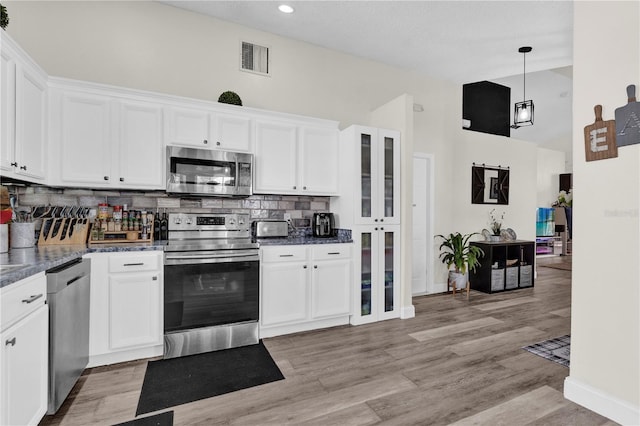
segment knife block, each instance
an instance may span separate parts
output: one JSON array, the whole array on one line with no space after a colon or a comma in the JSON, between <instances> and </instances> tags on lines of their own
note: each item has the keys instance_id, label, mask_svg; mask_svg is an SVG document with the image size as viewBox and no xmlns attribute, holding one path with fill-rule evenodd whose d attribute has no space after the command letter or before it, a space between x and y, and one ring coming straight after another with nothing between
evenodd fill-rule
<instances>
[{"instance_id":1,"label":"knife block","mask_svg":"<svg viewBox=\"0 0 640 426\"><path fill-rule=\"evenodd\" d=\"M87 241L88 231L90 225L88 219L60 218L48 218L43 220L41 230L38 241L38 246L59 245L85 245Z\"/></svg>"}]
</instances>

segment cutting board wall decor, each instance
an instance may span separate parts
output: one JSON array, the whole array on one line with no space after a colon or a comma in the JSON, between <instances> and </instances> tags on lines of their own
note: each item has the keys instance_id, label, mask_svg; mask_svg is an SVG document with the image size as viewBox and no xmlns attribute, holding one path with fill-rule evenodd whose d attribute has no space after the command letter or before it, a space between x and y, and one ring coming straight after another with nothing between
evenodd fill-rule
<instances>
[{"instance_id":1,"label":"cutting board wall decor","mask_svg":"<svg viewBox=\"0 0 640 426\"><path fill-rule=\"evenodd\" d=\"M617 157L618 153L616 142L615 120L611 120L603 121L602 116L602 106L597 104L594 108L595 116L595 122L589 125L584 128L585 146L586 161L591 161L600 160Z\"/></svg>"},{"instance_id":2,"label":"cutting board wall decor","mask_svg":"<svg viewBox=\"0 0 640 426\"><path fill-rule=\"evenodd\" d=\"M640 102L637 102L635 93L636 89L635 85L629 85L627 88L628 104L615 110L616 138L618 146L623 146L635 144L640 144Z\"/></svg>"}]
</instances>

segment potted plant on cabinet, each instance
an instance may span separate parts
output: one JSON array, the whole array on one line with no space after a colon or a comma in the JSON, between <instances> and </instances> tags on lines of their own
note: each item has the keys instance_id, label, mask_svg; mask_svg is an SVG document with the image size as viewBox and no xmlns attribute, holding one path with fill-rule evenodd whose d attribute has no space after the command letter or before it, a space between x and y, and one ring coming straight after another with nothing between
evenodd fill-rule
<instances>
[{"instance_id":1,"label":"potted plant on cabinet","mask_svg":"<svg viewBox=\"0 0 640 426\"><path fill-rule=\"evenodd\" d=\"M467 298L469 293L467 268L473 271L480 263L479 259L484 256L484 251L479 247L469 245L469 239L477 233L463 235L457 232L446 237L443 235L435 235L443 240L439 248L440 252L439 256L441 260L449 269L448 286L452 285L454 296L456 288L459 289L467 288ZM452 265L455 268L451 269Z\"/></svg>"}]
</instances>

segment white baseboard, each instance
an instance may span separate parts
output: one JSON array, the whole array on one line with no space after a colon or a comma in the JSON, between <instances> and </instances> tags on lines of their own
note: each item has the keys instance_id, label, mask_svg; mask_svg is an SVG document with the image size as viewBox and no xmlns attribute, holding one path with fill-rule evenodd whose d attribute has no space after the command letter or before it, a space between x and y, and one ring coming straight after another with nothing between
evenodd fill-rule
<instances>
[{"instance_id":1,"label":"white baseboard","mask_svg":"<svg viewBox=\"0 0 640 426\"><path fill-rule=\"evenodd\" d=\"M414 318L415 316L415 309L414 305L410 305L401 308L401 312L400 317L402 319Z\"/></svg>"},{"instance_id":2,"label":"white baseboard","mask_svg":"<svg viewBox=\"0 0 640 426\"><path fill-rule=\"evenodd\" d=\"M564 383L564 397L586 408L623 425L640 425L640 407L603 392L600 390L568 376Z\"/></svg>"}]
</instances>

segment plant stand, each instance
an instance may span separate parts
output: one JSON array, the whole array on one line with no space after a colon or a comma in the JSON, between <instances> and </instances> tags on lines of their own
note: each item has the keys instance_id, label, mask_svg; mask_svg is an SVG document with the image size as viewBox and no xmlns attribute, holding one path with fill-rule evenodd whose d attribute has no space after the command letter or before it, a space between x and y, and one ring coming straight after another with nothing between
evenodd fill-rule
<instances>
[{"instance_id":1,"label":"plant stand","mask_svg":"<svg viewBox=\"0 0 640 426\"><path fill-rule=\"evenodd\" d=\"M448 292L450 286L452 289L452 295L455 297L457 286L457 281L454 275L450 273L448 274L447 285L447 290ZM467 297L467 301L469 298L470 286L470 282L468 276L467 278L466 274L462 276L465 277L466 281L465 290L466 288ZM460 292L462 293L463 289L461 287Z\"/></svg>"}]
</instances>

